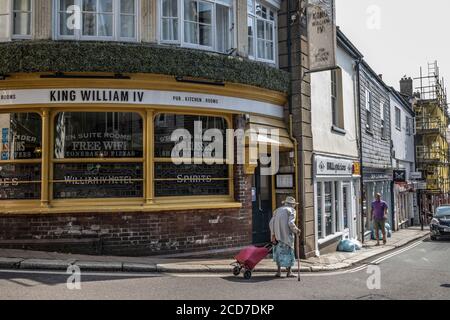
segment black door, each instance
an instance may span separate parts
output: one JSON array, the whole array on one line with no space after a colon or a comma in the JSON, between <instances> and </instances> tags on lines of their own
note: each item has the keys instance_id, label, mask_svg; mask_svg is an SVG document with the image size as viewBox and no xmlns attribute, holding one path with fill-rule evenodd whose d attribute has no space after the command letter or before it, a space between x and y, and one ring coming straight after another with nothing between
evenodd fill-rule
<instances>
[{"instance_id":1,"label":"black door","mask_svg":"<svg viewBox=\"0 0 450 320\"><path fill-rule=\"evenodd\" d=\"M252 223L253 229L253 244L260 244L270 242L270 235L269 222L272 216L272 196L271 175L261 175L259 166L255 169L255 173L253 177L252 194L253 219Z\"/></svg>"}]
</instances>

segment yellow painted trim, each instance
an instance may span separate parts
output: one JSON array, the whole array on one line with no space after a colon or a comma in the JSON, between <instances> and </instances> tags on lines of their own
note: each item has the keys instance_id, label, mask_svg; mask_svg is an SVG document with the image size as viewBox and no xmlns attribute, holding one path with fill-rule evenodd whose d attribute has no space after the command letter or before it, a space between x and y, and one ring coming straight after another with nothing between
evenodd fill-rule
<instances>
[{"instance_id":1,"label":"yellow painted trim","mask_svg":"<svg viewBox=\"0 0 450 320\"><path fill-rule=\"evenodd\" d=\"M48 207L50 199L49 194L49 170L51 154L50 147L51 132L51 128L50 121L51 117L48 109L42 109L41 115L42 119L42 134L41 132L42 140L42 154L47 156L42 156L41 177L41 207Z\"/></svg>"},{"instance_id":2,"label":"yellow painted trim","mask_svg":"<svg viewBox=\"0 0 450 320\"><path fill-rule=\"evenodd\" d=\"M167 91L175 91L199 93L214 94L233 97L236 97L271 103L282 106L287 102L287 94L280 92L261 88L254 86L227 82L224 86L218 86L181 82L176 81L175 76L155 74L146 74L140 73L123 75L128 76L132 79L81 79L74 78L68 79L41 79L40 75L50 73L20 73L11 75L0 83L1 89L32 89L55 88L97 88L101 89L106 88L154 90ZM65 73L72 75L111 75L111 73Z\"/></svg>"}]
</instances>

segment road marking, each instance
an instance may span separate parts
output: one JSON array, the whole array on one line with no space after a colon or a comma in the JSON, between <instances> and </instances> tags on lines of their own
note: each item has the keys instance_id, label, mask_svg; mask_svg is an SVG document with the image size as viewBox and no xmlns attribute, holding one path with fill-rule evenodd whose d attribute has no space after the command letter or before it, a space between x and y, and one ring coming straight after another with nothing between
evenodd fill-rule
<instances>
[{"instance_id":1,"label":"road marking","mask_svg":"<svg viewBox=\"0 0 450 320\"><path fill-rule=\"evenodd\" d=\"M371 262L370 264L379 264L379 263L398 255L411 249L415 247L416 247L422 243L423 242L419 241L417 242L412 244L408 246L386 255L379 258Z\"/></svg>"}]
</instances>

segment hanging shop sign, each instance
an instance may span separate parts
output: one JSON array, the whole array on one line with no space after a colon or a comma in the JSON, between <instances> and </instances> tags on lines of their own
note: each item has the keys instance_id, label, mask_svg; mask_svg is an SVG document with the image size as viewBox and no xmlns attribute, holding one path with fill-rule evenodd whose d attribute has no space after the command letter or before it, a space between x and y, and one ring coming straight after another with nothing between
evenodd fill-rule
<instances>
[{"instance_id":1,"label":"hanging shop sign","mask_svg":"<svg viewBox=\"0 0 450 320\"><path fill-rule=\"evenodd\" d=\"M320 156L315 156L315 172L316 176L325 175L325 176L334 175L332 176L339 175L353 175L353 161L344 159L339 159Z\"/></svg>"},{"instance_id":2,"label":"hanging shop sign","mask_svg":"<svg viewBox=\"0 0 450 320\"><path fill-rule=\"evenodd\" d=\"M402 183L406 182L406 170L394 170L393 173L393 181L396 183Z\"/></svg>"},{"instance_id":3,"label":"hanging shop sign","mask_svg":"<svg viewBox=\"0 0 450 320\"><path fill-rule=\"evenodd\" d=\"M310 67L310 72L314 72L334 68L336 65L336 25L335 4L335 0L309 0L307 11L309 51Z\"/></svg>"},{"instance_id":4,"label":"hanging shop sign","mask_svg":"<svg viewBox=\"0 0 450 320\"><path fill-rule=\"evenodd\" d=\"M413 180L421 180L422 178L422 172L410 172L410 179Z\"/></svg>"},{"instance_id":5,"label":"hanging shop sign","mask_svg":"<svg viewBox=\"0 0 450 320\"><path fill-rule=\"evenodd\" d=\"M220 109L230 111L236 111L244 113L253 113L275 117L279 118L283 118L283 107L278 105L265 102L233 97L210 94L170 91L144 90L98 89L69 89L34 89L12 90L0 90L0 106L36 104L119 104L162 105Z\"/></svg>"}]
</instances>

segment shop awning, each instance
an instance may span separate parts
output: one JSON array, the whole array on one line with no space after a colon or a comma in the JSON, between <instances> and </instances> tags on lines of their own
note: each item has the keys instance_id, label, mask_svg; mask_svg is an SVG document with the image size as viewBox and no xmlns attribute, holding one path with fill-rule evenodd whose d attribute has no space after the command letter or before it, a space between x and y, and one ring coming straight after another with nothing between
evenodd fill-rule
<instances>
[{"instance_id":1,"label":"shop awning","mask_svg":"<svg viewBox=\"0 0 450 320\"><path fill-rule=\"evenodd\" d=\"M246 129L254 130L255 134L257 134L257 143L264 143L268 145L277 145L281 149L287 149L289 150L294 149L294 145L291 139L285 124L282 120L275 119L261 116L251 115ZM273 129L278 129L278 137L271 134Z\"/></svg>"}]
</instances>

